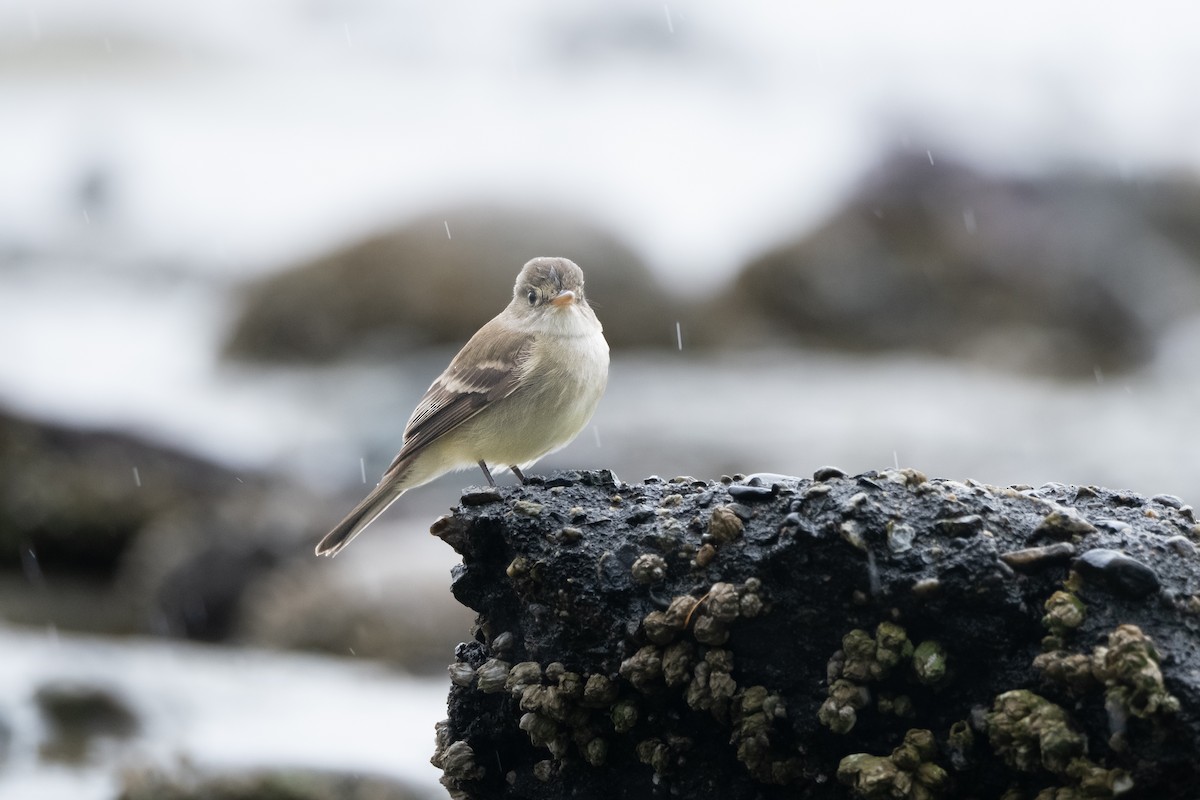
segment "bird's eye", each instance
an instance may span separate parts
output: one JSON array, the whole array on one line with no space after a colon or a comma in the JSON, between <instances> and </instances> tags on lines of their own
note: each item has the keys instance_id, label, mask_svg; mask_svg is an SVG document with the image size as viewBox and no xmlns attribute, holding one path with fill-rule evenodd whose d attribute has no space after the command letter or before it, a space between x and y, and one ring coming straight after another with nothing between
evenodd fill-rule
<instances>
[{"instance_id":1,"label":"bird's eye","mask_svg":"<svg viewBox=\"0 0 1200 800\"><path fill-rule=\"evenodd\" d=\"M532 305L536 305L538 298L538 294L535 289L531 289L527 294L527 298L531 306Z\"/></svg>"}]
</instances>

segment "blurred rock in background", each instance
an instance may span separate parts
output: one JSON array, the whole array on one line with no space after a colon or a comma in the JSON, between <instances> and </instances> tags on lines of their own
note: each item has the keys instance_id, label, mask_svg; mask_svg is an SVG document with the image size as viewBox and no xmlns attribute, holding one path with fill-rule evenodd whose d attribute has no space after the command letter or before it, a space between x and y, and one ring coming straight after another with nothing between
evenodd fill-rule
<instances>
[{"instance_id":1,"label":"blurred rock in background","mask_svg":"<svg viewBox=\"0 0 1200 800\"><path fill-rule=\"evenodd\" d=\"M224 347L227 355L246 360L305 362L393 355L432 345L460 345L510 301L515 277L526 260L539 255L562 255L578 263L585 270L587 296L604 321L606 336L613 347L653 346L673 341L678 302L663 290L630 247L582 217L555 210L539 211L479 205L443 209L352 244L247 288L242 310Z\"/></svg>"},{"instance_id":2,"label":"blurred rock in background","mask_svg":"<svg viewBox=\"0 0 1200 800\"><path fill-rule=\"evenodd\" d=\"M1134 180L1067 172L1034 177L1006 177L943 161L932 164L927 153L893 154L864 179L845 205L819 228L773 248L748 264L735 281L738 314L719 318L749 321L741 336L750 345L767 339L856 351L911 351L964 358L986 364L1071 378L1138 368L1150 361L1160 336L1172 325L1200 312L1200 185L1195 180L1142 178ZM726 332L736 339L742 326L726 324Z\"/></svg>"},{"instance_id":3,"label":"blurred rock in background","mask_svg":"<svg viewBox=\"0 0 1200 800\"><path fill-rule=\"evenodd\" d=\"M77 429L0 414L0 463L7 478L0 486L0 596L6 621L97 633L162 635L202 641L246 644L375 658L424 673L441 672L447 655L465 633L470 616L447 603L425 608L419 585L399 582L388 595L379 596L346 583L342 572L312 558L312 546L336 515L341 500L326 501L279 478L233 470L126 434ZM421 614L401 613L416 603Z\"/></svg>"}]
</instances>

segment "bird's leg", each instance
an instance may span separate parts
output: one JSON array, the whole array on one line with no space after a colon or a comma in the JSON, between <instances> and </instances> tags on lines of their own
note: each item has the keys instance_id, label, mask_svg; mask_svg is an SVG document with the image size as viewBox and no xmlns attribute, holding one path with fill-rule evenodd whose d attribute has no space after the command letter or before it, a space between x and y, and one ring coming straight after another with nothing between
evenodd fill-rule
<instances>
[{"instance_id":1,"label":"bird's leg","mask_svg":"<svg viewBox=\"0 0 1200 800\"><path fill-rule=\"evenodd\" d=\"M527 480L519 468L515 465L510 465L510 469L519 480L522 485L526 484Z\"/></svg>"},{"instance_id":2,"label":"bird's leg","mask_svg":"<svg viewBox=\"0 0 1200 800\"><path fill-rule=\"evenodd\" d=\"M478 465L481 469L490 487L495 487L496 485L490 472L484 460L478 460Z\"/></svg>"}]
</instances>

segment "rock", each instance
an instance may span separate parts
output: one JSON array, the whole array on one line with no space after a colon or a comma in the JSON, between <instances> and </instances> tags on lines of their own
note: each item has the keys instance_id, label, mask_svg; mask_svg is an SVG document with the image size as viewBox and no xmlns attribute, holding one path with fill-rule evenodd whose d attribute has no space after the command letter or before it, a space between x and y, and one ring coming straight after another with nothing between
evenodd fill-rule
<instances>
[{"instance_id":1,"label":"rock","mask_svg":"<svg viewBox=\"0 0 1200 800\"><path fill-rule=\"evenodd\" d=\"M126 434L72 428L0 412L0 495L0 569L28 572L32 570L106 580L114 576L129 545L154 519L186 509L201 509L239 485L235 474L203 460Z\"/></svg>"},{"instance_id":2,"label":"rock","mask_svg":"<svg viewBox=\"0 0 1200 800\"><path fill-rule=\"evenodd\" d=\"M324 601L310 628L284 636L275 613L283 610L264 601L288 581L270 578L310 559L312 547L330 516L329 509L309 491L258 474L233 470L124 433L82 430L0 414L0 464L6 479L0 485L0 573L7 573L4 615L9 622L108 633L165 635L222 642L236 636L252 643L304 647L346 654L373 624L355 618L362 604L335 605L340 597L311 576L304 589ZM411 635L404 645L395 644L396 637L373 637L375 655L417 654L402 663L420 662L427 671L444 667L446 639L433 633L419 645ZM393 631L396 608L376 604L375 619ZM426 613L420 631L447 617ZM336 622L337 636L322 636L330 631L314 622ZM448 609L456 627L464 617ZM294 606L305 605L292 595Z\"/></svg>"},{"instance_id":3,"label":"rock","mask_svg":"<svg viewBox=\"0 0 1200 800\"><path fill-rule=\"evenodd\" d=\"M815 231L773 249L744 267L726 304L744 309L709 317L739 320L721 335L757 341L786 339L856 351L918 350L1062 376L1092 379L1097 368L1106 372L1130 369L1148 362L1165 327L1200 310L1200 237L1184 219L1200 216L1200 185L1193 181L1163 179L1134 182L1085 174L1016 179L985 175L941 159L931 166L925 153L896 154L865 179L847 205Z\"/></svg>"},{"instance_id":4,"label":"rock","mask_svg":"<svg viewBox=\"0 0 1200 800\"><path fill-rule=\"evenodd\" d=\"M853 477L822 471L823 481L789 480L774 497L757 496L740 514L711 502L723 484L699 482L620 484L608 473L583 473L567 487L502 487L503 503L456 507L440 530L464 558L452 586L456 598L479 614L479 637L456 651L463 676L499 657L487 631L504 632L507 662L527 665L520 693L486 692L462 679L450 687L447 721L439 726L439 754L470 751L470 770L444 773L453 796L469 798L662 796L747 798L944 797L998 797L1015 785L1060 791L1062 796L1130 795L1184 800L1200 775L1200 651L1195 647L1200 566L1167 543L1194 525L1180 507L1158 503L1152 516L1122 493L1058 485L1007 489L936 479L915 480L890 470ZM1071 555L1116 549L1155 574L1160 592L1147 599L1072 570ZM1126 525L1077 527L1071 541L1030 547L1051 508ZM701 565L694 556L711 534L713 511L739 535L719 537L718 558ZM655 521L632 527L608 511L618 494L624 505L657 508ZM641 582L630 565L651 551L667 566L652 584ZM588 519L578 540L566 548L552 536L572 516ZM506 572L516 558L538 566L537 580ZM537 518L506 513L520 500L543 506ZM897 548L897 525L909 532ZM851 523L855 541L840 535Z\"/></svg>"},{"instance_id":5,"label":"rock","mask_svg":"<svg viewBox=\"0 0 1200 800\"><path fill-rule=\"evenodd\" d=\"M576 261L586 273L586 292L604 326L610 346L676 346L675 322L682 318L679 302L667 296L632 250L611 235L562 211L532 211L480 206L444 209L339 249L246 288L241 312L228 335L224 350L228 357L263 361L325 361L364 355L392 355L426 345L461 345L510 301L514 279L524 262L538 255L561 255Z\"/></svg>"}]
</instances>

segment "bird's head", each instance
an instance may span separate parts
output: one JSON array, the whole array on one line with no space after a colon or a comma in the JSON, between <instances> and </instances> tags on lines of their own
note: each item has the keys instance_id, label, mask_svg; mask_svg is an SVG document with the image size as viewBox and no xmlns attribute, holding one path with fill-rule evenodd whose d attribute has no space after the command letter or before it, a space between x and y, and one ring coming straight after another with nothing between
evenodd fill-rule
<instances>
[{"instance_id":1,"label":"bird's head","mask_svg":"<svg viewBox=\"0 0 1200 800\"><path fill-rule=\"evenodd\" d=\"M556 316L578 310L589 310L584 294L584 277L582 271L574 262L562 257L537 257L525 264L517 278L511 308L524 318Z\"/></svg>"}]
</instances>

